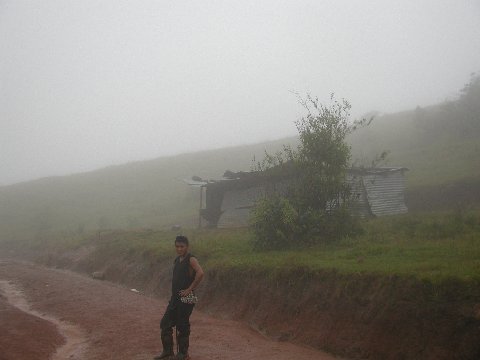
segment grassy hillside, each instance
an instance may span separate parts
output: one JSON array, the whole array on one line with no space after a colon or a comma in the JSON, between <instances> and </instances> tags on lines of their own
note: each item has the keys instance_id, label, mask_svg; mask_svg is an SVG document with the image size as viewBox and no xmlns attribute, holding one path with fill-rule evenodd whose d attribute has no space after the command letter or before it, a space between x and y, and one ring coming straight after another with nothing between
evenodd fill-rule
<instances>
[{"instance_id":1,"label":"grassy hillside","mask_svg":"<svg viewBox=\"0 0 480 360\"><path fill-rule=\"evenodd\" d=\"M228 148L161 158L111 167L87 173L61 177L47 178L9 186L0 187L0 240L42 239L55 234L66 237L82 234L93 230L115 228L125 229L144 228L161 229L176 224L192 228L198 220L199 190L191 188L181 180L195 175L205 178L218 178L226 169L249 171L253 157L262 158L264 151L275 152L284 144L297 142L295 137L272 142ZM349 140L352 144L353 160L358 164L368 165L375 156L384 150L390 151L388 164L394 166L404 166L409 168L407 186L418 200L420 194L430 194L446 198L443 189L454 189L449 196L456 197L458 192L463 191L463 198L476 201L473 193L480 193L480 77L472 77L471 81L461 92L457 100L401 113L378 116L371 125L353 134Z\"/></svg>"},{"instance_id":2,"label":"grassy hillside","mask_svg":"<svg viewBox=\"0 0 480 360\"><path fill-rule=\"evenodd\" d=\"M350 138L355 159L366 162L385 149L390 152L388 160L390 164L404 166L410 169L407 180L409 188L445 184L474 179L480 182L480 76L472 76L470 82L460 92L458 99L423 108L419 106L414 110L393 114L388 114L377 117L369 127L361 129Z\"/></svg>"},{"instance_id":3,"label":"grassy hillside","mask_svg":"<svg viewBox=\"0 0 480 360\"><path fill-rule=\"evenodd\" d=\"M286 139L267 143L187 154L111 167L87 173L68 176L48 178L9 186L0 187L0 239L24 239L49 237L52 233L68 236L99 229L124 228L160 228L178 224L192 228L198 220L199 190L186 185L183 179L196 175L205 178L218 178L228 169L249 171L253 157L263 156L265 149L273 152L292 139Z\"/></svg>"},{"instance_id":4,"label":"grassy hillside","mask_svg":"<svg viewBox=\"0 0 480 360\"><path fill-rule=\"evenodd\" d=\"M359 163L368 164L376 155L384 150L389 151L387 164L404 166L409 168L407 175L408 186L411 188L449 183L469 178L480 179L480 142L478 138L480 134L480 129L473 129L465 134L457 132L454 116L449 127L442 130L435 128L436 123L441 128L441 117L446 115L442 110L442 105L425 109L426 113L436 113L439 117L433 117L424 122L419 121L416 111L412 111L378 117L368 128L361 129L350 138L354 157ZM480 111L477 119L480 125Z\"/></svg>"}]
</instances>

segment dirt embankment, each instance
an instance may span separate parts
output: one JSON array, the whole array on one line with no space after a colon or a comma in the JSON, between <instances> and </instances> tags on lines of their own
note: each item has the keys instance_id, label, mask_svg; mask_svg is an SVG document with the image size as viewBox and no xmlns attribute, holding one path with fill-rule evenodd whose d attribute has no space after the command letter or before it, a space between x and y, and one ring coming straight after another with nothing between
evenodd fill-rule
<instances>
[{"instance_id":1,"label":"dirt embankment","mask_svg":"<svg viewBox=\"0 0 480 360\"><path fill-rule=\"evenodd\" d=\"M343 356L358 359L480 359L480 284L462 283L454 280L437 285L411 278L356 274L344 275L333 271L313 272L306 269L290 269L273 274L247 269L228 268L224 269L207 269L207 278L199 294L202 300L199 308L215 316L244 321L265 334L281 341L289 341L310 346ZM171 263L129 258L109 260L98 256L93 248L82 253L65 254L61 257L51 256L43 259L51 266L58 266L88 273L101 270L107 280L119 282L152 294L165 293L164 285L169 283Z\"/></svg>"},{"instance_id":2,"label":"dirt embankment","mask_svg":"<svg viewBox=\"0 0 480 360\"><path fill-rule=\"evenodd\" d=\"M202 306L205 310L215 313L229 314L235 319L242 319L256 326L270 336L308 345L351 358L389 359L480 359L480 287L473 288L456 282L447 283L437 286L410 278L386 277L367 275L343 275L332 271L315 273L304 269L279 272L275 275L230 269L210 271L208 283L204 292Z\"/></svg>"}]
</instances>

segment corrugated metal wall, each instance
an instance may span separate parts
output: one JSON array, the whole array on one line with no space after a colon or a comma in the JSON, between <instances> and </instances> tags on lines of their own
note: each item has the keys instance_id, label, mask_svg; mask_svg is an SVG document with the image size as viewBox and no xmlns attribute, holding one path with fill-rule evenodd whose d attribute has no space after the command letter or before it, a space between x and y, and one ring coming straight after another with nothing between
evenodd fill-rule
<instances>
[{"instance_id":1,"label":"corrugated metal wall","mask_svg":"<svg viewBox=\"0 0 480 360\"><path fill-rule=\"evenodd\" d=\"M363 175L363 184L366 191L366 195L370 208L371 213L376 216L394 215L406 213L408 210L405 204L404 199L405 179L402 170L395 170Z\"/></svg>"}]
</instances>

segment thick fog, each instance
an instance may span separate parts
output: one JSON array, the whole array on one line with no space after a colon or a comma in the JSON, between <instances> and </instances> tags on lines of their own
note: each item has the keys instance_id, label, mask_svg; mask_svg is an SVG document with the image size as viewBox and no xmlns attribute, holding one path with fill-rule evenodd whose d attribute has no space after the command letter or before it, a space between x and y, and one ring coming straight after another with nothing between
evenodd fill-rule
<instances>
[{"instance_id":1,"label":"thick fog","mask_svg":"<svg viewBox=\"0 0 480 360\"><path fill-rule=\"evenodd\" d=\"M478 0L464 1L272 1L50 1L0 0L0 184L7 184L39 177L79 172L109 165L173 154L279 138L296 134L294 122L303 112L291 91L309 92L327 101L331 92L352 102L354 116L373 110L392 112L435 103L454 96L468 79L471 72L480 70L480 4Z\"/></svg>"}]
</instances>

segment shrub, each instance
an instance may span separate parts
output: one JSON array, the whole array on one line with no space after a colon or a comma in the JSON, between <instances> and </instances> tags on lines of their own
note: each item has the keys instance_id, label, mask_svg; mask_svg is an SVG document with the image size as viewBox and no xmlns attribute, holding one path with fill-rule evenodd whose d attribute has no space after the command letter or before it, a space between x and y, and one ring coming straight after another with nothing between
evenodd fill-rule
<instances>
[{"instance_id":1,"label":"shrub","mask_svg":"<svg viewBox=\"0 0 480 360\"><path fill-rule=\"evenodd\" d=\"M252 212L251 221L251 227L254 233L254 246L258 249L278 249L288 247L295 243L295 238L300 232L298 226L298 214L288 199L278 196L272 196L257 201L256 205Z\"/></svg>"},{"instance_id":2,"label":"shrub","mask_svg":"<svg viewBox=\"0 0 480 360\"><path fill-rule=\"evenodd\" d=\"M331 241L355 233L357 227L349 213L347 205L351 201L350 190L345 181L346 170L350 159L350 147L346 142L346 136L357 128L367 123L365 119L350 125L348 120L351 106L347 101L337 102L332 95L330 107L320 104L318 99L308 95L305 100L299 100L307 111L307 115L295 123L299 132L300 144L296 150L286 146L283 151L272 155L267 153L263 162L257 164L256 170L262 172L268 182L278 181L279 175L289 179L288 190L282 196L275 194L258 202L253 212L252 225L255 237L255 247L260 248L284 248L296 245Z\"/></svg>"}]
</instances>

